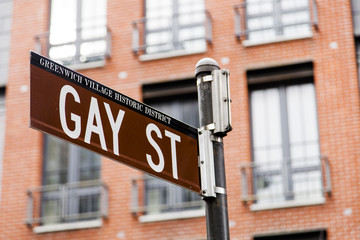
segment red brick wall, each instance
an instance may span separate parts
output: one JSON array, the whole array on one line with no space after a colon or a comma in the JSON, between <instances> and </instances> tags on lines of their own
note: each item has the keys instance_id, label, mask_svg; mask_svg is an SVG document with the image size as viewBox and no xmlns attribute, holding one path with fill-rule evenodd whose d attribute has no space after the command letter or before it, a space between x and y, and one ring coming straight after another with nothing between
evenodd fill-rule
<instances>
[{"instance_id":1,"label":"red brick wall","mask_svg":"<svg viewBox=\"0 0 360 240\"><path fill-rule=\"evenodd\" d=\"M142 17L143 9L143 1L108 0L108 25L111 30L113 46L111 58L107 60L105 67L80 71L84 74L131 97L141 100L141 84L194 77L194 68L197 61L204 57L214 58L221 66L221 59L225 57L230 59L229 63L220 67L230 69L232 103L233 129L225 139L225 151L231 239L248 240L255 234L327 228L329 240L360 239L359 177L360 143L360 117L359 94L352 27L350 0L342 1L318 0L319 22L319 29L313 31L313 37L305 39L248 47L244 47L234 36L233 6L241 2L236 0L221 1L207 0L206 7L212 16L213 24L213 43L209 45L206 53L152 61L142 62L131 51L131 21ZM332 183L332 194L323 205L252 212L241 200L241 184L240 165L251 161L250 130L246 69L275 64L282 64L311 58L314 63L314 77L317 99L321 153L328 156L331 165ZM197 239L206 237L206 227L205 218L169 221L157 223L140 223L129 211L130 200L131 178L141 175L141 173L107 159L102 160L102 180L109 185L109 216L101 228L44 234L35 234L23 223L26 216L26 190L41 185L42 159L42 134L28 127L29 117L29 50L35 48L34 35L47 31L48 17L48 0L32 1L14 0L9 82L6 97L7 120L0 209L0 239L116 239L119 232L123 232L126 239ZM118 74L123 71L127 72L127 79L119 79ZM330 46L331 42L336 42L339 48L333 50ZM349 216L343 213L347 209L353 210Z\"/></svg>"}]
</instances>

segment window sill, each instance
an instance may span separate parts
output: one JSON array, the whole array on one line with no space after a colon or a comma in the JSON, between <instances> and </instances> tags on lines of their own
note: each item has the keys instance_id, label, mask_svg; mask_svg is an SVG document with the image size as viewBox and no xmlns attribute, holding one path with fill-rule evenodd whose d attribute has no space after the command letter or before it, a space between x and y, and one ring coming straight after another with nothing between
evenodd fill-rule
<instances>
[{"instance_id":1,"label":"window sill","mask_svg":"<svg viewBox=\"0 0 360 240\"><path fill-rule=\"evenodd\" d=\"M98 228L102 226L102 219L96 219L98 220L81 221L77 222L65 223L56 224L41 226L35 227L33 228L33 232L38 234L45 233L53 232L66 231L83 229L94 228Z\"/></svg>"},{"instance_id":2,"label":"window sill","mask_svg":"<svg viewBox=\"0 0 360 240\"><path fill-rule=\"evenodd\" d=\"M167 52L150 54L144 54L139 57L139 60L142 61L149 61L161 59L177 57L182 56L197 54L205 53L206 52L206 48L198 50L176 50Z\"/></svg>"},{"instance_id":3,"label":"window sill","mask_svg":"<svg viewBox=\"0 0 360 240\"><path fill-rule=\"evenodd\" d=\"M203 208L201 209L195 210L191 210L179 212L174 212L164 213L154 214L144 215L139 217L139 222L143 223L154 222L164 221L175 220L191 218L204 217L205 215L205 209Z\"/></svg>"},{"instance_id":4,"label":"window sill","mask_svg":"<svg viewBox=\"0 0 360 240\"><path fill-rule=\"evenodd\" d=\"M279 36L273 39L267 40L244 40L242 43L243 46L246 47L256 46L260 45L264 45L274 43L284 42L289 41L305 39L314 37L312 33L308 33L310 34L306 34L294 37Z\"/></svg>"},{"instance_id":5,"label":"window sill","mask_svg":"<svg viewBox=\"0 0 360 240\"><path fill-rule=\"evenodd\" d=\"M280 209L285 208L300 207L316 205L321 205L325 203L325 198L320 198L316 199L303 201L295 200L285 202L273 203L253 204L250 206L250 210L253 211L260 211L265 210Z\"/></svg>"},{"instance_id":6,"label":"window sill","mask_svg":"<svg viewBox=\"0 0 360 240\"><path fill-rule=\"evenodd\" d=\"M104 67L105 65L106 60L97 60L99 61L95 61L80 63L78 63L66 65L66 67L67 67L74 70L80 70L96 68Z\"/></svg>"}]
</instances>

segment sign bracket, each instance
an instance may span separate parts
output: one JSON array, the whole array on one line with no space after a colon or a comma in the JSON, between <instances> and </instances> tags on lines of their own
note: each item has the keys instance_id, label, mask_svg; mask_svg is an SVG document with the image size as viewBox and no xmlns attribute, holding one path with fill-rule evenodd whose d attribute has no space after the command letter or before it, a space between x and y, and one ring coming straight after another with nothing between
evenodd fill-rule
<instances>
[{"instance_id":1,"label":"sign bracket","mask_svg":"<svg viewBox=\"0 0 360 240\"><path fill-rule=\"evenodd\" d=\"M226 70L221 70L217 62L210 58L203 58L196 64L195 71L195 75L197 79L200 125L199 136L199 141L200 165L201 190L206 204L206 213L207 233L208 239L213 239L226 240L230 239L229 230L226 187L225 169L224 154L222 138L232 129L231 125L230 106L231 100L229 92L229 72Z\"/></svg>"},{"instance_id":2,"label":"sign bracket","mask_svg":"<svg viewBox=\"0 0 360 240\"><path fill-rule=\"evenodd\" d=\"M198 137L199 145L200 170L201 186L201 195L205 197L216 197L215 188L215 180L214 163L213 144L211 138L211 134L212 134L210 130L203 130L199 129L199 139Z\"/></svg>"}]
</instances>

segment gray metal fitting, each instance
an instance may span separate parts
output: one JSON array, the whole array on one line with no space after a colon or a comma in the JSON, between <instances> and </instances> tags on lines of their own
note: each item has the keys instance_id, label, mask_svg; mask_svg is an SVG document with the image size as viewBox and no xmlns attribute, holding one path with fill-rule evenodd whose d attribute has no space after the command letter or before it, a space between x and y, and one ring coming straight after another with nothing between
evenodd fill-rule
<instances>
[{"instance_id":1,"label":"gray metal fitting","mask_svg":"<svg viewBox=\"0 0 360 240\"><path fill-rule=\"evenodd\" d=\"M196 78L198 74L205 73L212 74L210 73L214 70L220 70L219 64L213 59L211 58L204 58L200 60L199 60L197 64L196 63L195 72L195 73Z\"/></svg>"}]
</instances>

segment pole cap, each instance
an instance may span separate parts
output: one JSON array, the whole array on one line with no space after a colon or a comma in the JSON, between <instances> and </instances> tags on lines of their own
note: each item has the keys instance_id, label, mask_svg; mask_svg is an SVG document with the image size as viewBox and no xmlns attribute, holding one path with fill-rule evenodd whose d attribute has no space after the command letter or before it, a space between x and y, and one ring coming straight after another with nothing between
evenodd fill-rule
<instances>
[{"instance_id":1,"label":"pole cap","mask_svg":"<svg viewBox=\"0 0 360 240\"><path fill-rule=\"evenodd\" d=\"M211 58L204 58L200 60L199 60L195 67L195 76L196 76L201 73L210 72L210 73L214 70L220 70L219 64L213 59Z\"/></svg>"}]
</instances>

